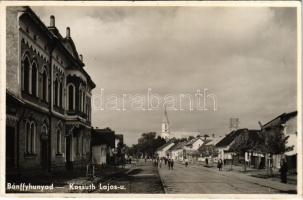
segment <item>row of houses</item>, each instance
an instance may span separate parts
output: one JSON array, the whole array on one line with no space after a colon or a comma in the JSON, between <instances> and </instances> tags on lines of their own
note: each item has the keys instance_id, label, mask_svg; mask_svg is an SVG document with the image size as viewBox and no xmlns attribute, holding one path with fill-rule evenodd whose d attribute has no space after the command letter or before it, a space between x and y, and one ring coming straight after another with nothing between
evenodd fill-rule
<instances>
[{"instance_id":1,"label":"row of houses","mask_svg":"<svg viewBox=\"0 0 303 200\"><path fill-rule=\"evenodd\" d=\"M67 27L65 36L61 35L56 26L55 17L50 15L50 21L48 26L44 24L31 8L27 6L7 7L6 39L7 43L6 56L6 138L6 176L33 174L35 172L46 172L67 170L84 167L94 158L97 163L109 163L108 158L123 141L123 135L118 135L109 129L94 129L91 124L91 113L92 109L91 102L92 91L96 86L87 71L82 55L78 53L72 37L71 29Z\"/></svg>"},{"instance_id":2,"label":"row of houses","mask_svg":"<svg viewBox=\"0 0 303 200\"><path fill-rule=\"evenodd\" d=\"M189 141L175 142L171 140L156 150L159 157L169 157L175 160L183 161L186 158L192 162L205 160L206 158L210 161L216 162L219 158L226 164L239 164L245 162L251 167L256 168L265 168L267 165L277 169L280 167L280 161L282 156L286 156L288 163L290 169L296 170L297 144L297 111L288 113L284 113L263 125L260 123L260 129L256 130L248 129L247 128L234 130L222 137L216 137L213 135L210 137L204 137L199 136ZM283 155L279 154L269 155L264 154L257 146L246 152L243 157L238 154L231 148L239 136L243 136L247 137L249 141L254 141L256 144L260 138L261 132L266 133L276 128L282 129L283 134L288 137L286 146L291 147L289 151L285 152Z\"/></svg>"},{"instance_id":3,"label":"row of houses","mask_svg":"<svg viewBox=\"0 0 303 200\"><path fill-rule=\"evenodd\" d=\"M260 139L260 133L263 132L268 133L272 130L277 128L282 129L283 134L288 137L286 146L291 148L291 150L286 152L282 155L283 154L272 154L274 155L263 154L261 150L257 148L252 148L252 150L245 152L243 160L251 167L256 168L264 168L270 166L274 169L280 169L280 161L283 156L285 156L288 162L289 168L295 171L296 170L297 150L297 111L288 113L284 113L271 120L263 125L260 123L260 130L242 129L234 130L224 137L216 146L219 153L217 158L227 161L232 162L235 164L239 163L239 158L236 154L231 148L235 141L237 137L241 135L245 135L252 141L256 141Z\"/></svg>"},{"instance_id":4,"label":"row of houses","mask_svg":"<svg viewBox=\"0 0 303 200\"><path fill-rule=\"evenodd\" d=\"M207 137L203 137L199 135L198 136L188 141L187 140L178 142L174 141L175 140L170 140L162 146L158 148L156 152L158 157L169 157L175 160L182 161L187 158L188 159L193 162L197 161L203 157L211 157L214 155L213 148L219 140L223 138L219 137L215 137L215 135L214 135Z\"/></svg>"}]
</instances>

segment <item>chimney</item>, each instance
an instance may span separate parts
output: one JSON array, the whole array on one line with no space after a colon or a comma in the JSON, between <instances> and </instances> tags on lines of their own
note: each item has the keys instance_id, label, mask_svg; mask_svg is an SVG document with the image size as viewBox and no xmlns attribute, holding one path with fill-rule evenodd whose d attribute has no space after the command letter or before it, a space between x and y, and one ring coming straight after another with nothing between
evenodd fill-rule
<instances>
[{"instance_id":1,"label":"chimney","mask_svg":"<svg viewBox=\"0 0 303 200\"><path fill-rule=\"evenodd\" d=\"M83 55L81 54L80 53L79 58L81 61L82 63L83 61Z\"/></svg>"},{"instance_id":2,"label":"chimney","mask_svg":"<svg viewBox=\"0 0 303 200\"><path fill-rule=\"evenodd\" d=\"M55 27L55 18L52 14L50 17L50 25L51 27Z\"/></svg>"},{"instance_id":3,"label":"chimney","mask_svg":"<svg viewBox=\"0 0 303 200\"><path fill-rule=\"evenodd\" d=\"M70 38L70 28L68 26L66 29L66 38Z\"/></svg>"}]
</instances>

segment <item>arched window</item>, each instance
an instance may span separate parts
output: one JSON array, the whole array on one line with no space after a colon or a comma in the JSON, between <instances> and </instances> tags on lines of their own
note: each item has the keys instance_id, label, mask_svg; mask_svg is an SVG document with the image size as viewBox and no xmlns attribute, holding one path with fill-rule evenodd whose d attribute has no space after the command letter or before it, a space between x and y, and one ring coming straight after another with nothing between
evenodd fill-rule
<instances>
[{"instance_id":1,"label":"arched window","mask_svg":"<svg viewBox=\"0 0 303 200\"><path fill-rule=\"evenodd\" d=\"M31 124L31 153L33 154L35 153L36 141L36 127L33 121Z\"/></svg>"},{"instance_id":2,"label":"arched window","mask_svg":"<svg viewBox=\"0 0 303 200\"><path fill-rule=\"evenodd\" d=\"M80 87L79 94L79 110L82 111L82 90Z\"/></svg>"},{"instance_id":3,"label":"arched window","mask_svg":"<svg viewBox=\"0 0 303 200\"><path fill-rule=\"evenodd\" d=\"M27 122L25 127L26 131L25 129L26 133L26 153L29 154L31 150L30 143L31 139L31 135L30 124L31 123Z\"/></svg>"},{"instance_id":4,"label":"arched window","mask_svg":"<svg viewBox=\"0 0 303 200\"><path fill-rule=\"evenodd\" d=\"M48 97L47 93L48 95L48 79L46 70L44 68L42 78L42 96L43 100L47 102Z\"/></svg>"},{"instance_id":5,"label":"arched window","mask_svg":"<svg viewBox=\"0 0 303 200\"><path fill-rule=\"evenodd\" d=\"M34 122L26 122L26 152L28 154L35 154L36 150L36 126Z\"/></svg>"},{"instance_id":6,"label":"arched window","mask_svg":"<svg viewBox=\"0 0 303 200\"><path fill-rule=\"evenodd\" d=\"M61 133L60 129L57 129L56 136L57 141L56 146L56 148L57 154L61 154Z\"/></svg>"},{"instance_id":7,"label":"arched window","mask_svg":"<svg viewBox=\"0 0 303 200\"><path fill-rule=\"evenodd\" d=\"M46 136L48 135L48 132L47 127L44 123L42 127L41 135Z\"/></svg>"},{"instance_id":8,"label":"arched window","mask_svg":"<svg viewBox=\"0 0 303 200\"><path fill-rule=\"evenodd\" d=\"M86 101L86 106L85 111L86 117L88 120L88 103Z\"/></svg>"},{"instance_id":9,"label":"arched window","mask_svg":"<svg viewBox=\"0 0 303 200\"><path fill-rule=\"evenodd\" d=\"M75 89L74 85L70 84L69 86L68 84L68 110L72 111L73 110L75 109Z\"/></svg>"},{"instance_id":10,"label":"arched window","mask_svg":"<svg viewBox=\"0 0 303 200\"><path fill-rule=\"evenodd\" d=\"M32 88L31 88L32 90L31 91L32 95L37 97L38 95L38 71L36 63L33 63L32 68L32 86L31 84Z\"/></svg>"},{"instance_id":11,"label":"arched window","mask_svg":"<svg viewBox=\"0 0 303 200\"><path fill-rule=\"evenodd\" d=\"M84 146L85 142L85 139L83 135L82 136L81 149L81 155L84 155L85 151L85 144Z\"/></svg>"},{"instance_id":12,"label":"arched window","mask_svg":"<svg viewBox=\"0 0 303 200\"><path fill-rule=\"evenodd\" d=\"M63 97L63 85L62 81L60 81L59 90L59 105L62 109L63 105L62 103Z\"/></svg>"},{"instance_id":13,"label":"arched window","mask_svg":"<svg viewBox=\"0 0 303 200\"><path fill-rule=\"evenodd\" d=\"M25 92L29 93L29 87L30 83L29 82L29 78L30 62L28 58L29 57L25 57L23 65L23 78L22 82L23 86L22 88L23 88Z\"/></svg>"},{"instance_id":14,"label":"arched window","mask_svg":"<svg viewBox=\"0 0 303 200\"><path fill-rule=\"evenodd\" d=\"M90 115L91 109L90 111L90 106L88 106L87 115L89 116L87 117L88 121L91 121L91 117L90 119L91 116Z\"/></svg>"},{"instance_id":15,"label":"arched window","mask_svg":"<svg viewBox=\"0 0 303 200\"><path fill-rule=\"evenodd\" d=\"M57 77L54 83L54 105L56 105L57 107L58 103L58 80Z\"/></svg>"},{"instance_id":16,"label":"arched window","mask_svg":"<svg viewBox=\"0 0 303 200\"><path fill-rule=\"evenodd\" d=\"M83 96L82 109L84 110L82 110L85 114L85 101L86 103L85 98L85 92L83 90Z\"/></svg>"},{"instance_id":17,"label":"arched window","mask_svg":"<svg viewBox=\"0 0 303 200\"><path fill-rule=\"evenodd\" d=\"M79 148L80 142L79 143L80 137L78 134L76 137L76 155L79 156L80 154Z\"/></svg>"}]
</instances>

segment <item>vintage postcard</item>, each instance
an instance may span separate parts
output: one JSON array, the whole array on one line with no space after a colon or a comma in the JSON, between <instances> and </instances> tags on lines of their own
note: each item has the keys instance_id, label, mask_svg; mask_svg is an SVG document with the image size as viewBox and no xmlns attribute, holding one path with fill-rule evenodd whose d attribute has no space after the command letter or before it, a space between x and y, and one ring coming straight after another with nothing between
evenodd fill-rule
<instances>
[{"instance_id":1,"label":"vintage postcard","mask_svg":"<svg viewBox=\"0 0 303 200\"><path fill-rule=\"evenodd\" d=\"M170 197L247 198L251 197L276 198L300 197L302 193L301 62L301 8L299 2L98 2L11 2L1 2L1 86L1 120L2 172L1 187L3 196L46 196L50 193L57 197Z\"/></svg>"}]
</instances>

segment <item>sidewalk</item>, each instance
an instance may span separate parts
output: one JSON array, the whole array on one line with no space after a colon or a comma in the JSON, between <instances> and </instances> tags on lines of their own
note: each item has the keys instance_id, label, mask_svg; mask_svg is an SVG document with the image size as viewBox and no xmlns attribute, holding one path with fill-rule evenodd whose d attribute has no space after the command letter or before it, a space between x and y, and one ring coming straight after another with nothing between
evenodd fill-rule
<instances>
[{"instance_id":1,"label":"sidewalk","mask_svg":"<svg viewBox=\"0 0 303 200\"><path fill-rule=\"evenodd\" d=\"M32 185L49 185L53 184L55 188L49 192L54 193L72 193L91 192L94 190L87 189L91 185L96 185L101 182L105 181L116 174L123 173L129 170L133 166L129 165L126 165L125 168L117 167L108 167L104 168L96 169L95 173L95 177L93 179L86 176L86 169L77 169L69 171L56 172L40 175L29 176L19 177L15 180L10 181L17 184L20 183L29 183ZM80 186L86 189L83 189L71 190L70 185L71 183L75 186ZM33 190L27 190L27 192L34 193L38 193L41 191ZM14 191L10 190L9 193L18 193L21 191Z\"/></svg>"},{"instance_id":2,"label":"sidewalk","mask_svg":"<svg viewBox=\"0 0 303 200\"><path fill-rule=\"evenodd\" d=\"M78 177L74 179L72 179L66 182L64 186L59 188L58 189L58 186L56 191L53 192L57 193L88 193L92 192L96 189L90 189L90 186L93 185L97 186L99 183L104 182L111 178L111 177L119 175L119 174L127 172L131 167L131 165L126 165L125 168L117 167L110 167L106 168L96 169L95 173L95 177L93 179L85 176ZM74 184L74 186L80 186L84 188L84 189L71 190L70 188L70 184Z\"/></svg>"},{"instance_id":3,"label":"sidewalk","mask_svg":"<svg viewBox=\"0 0 303 200\"><path fill-rule=\"evenodd\" d=\"M253 169L249 168L247 172L243 172L242 167L243 166L232 166L232 170L230 170L230 166L226 165L223 169L223 171L218 171L218 170L215 166L211 167L207 167L200 163L195 163L194 165L203 167L207 170L212 171L216 171L219 173L224 173L225 176L231 177L235 176L241 178L243 178L248 181L252 183L260 185L274 189L278 190L282 192L292 193L296 193L297 188L296 184L287 184L279 182L279 179L275 178L274 180L269 178L268 179L256 177L256 174L260 174L261 171L261 174L264 170Z\"/></svg>"},{"instance_id":4,"label":"sidewalk","mask_svg":"<svg viewBox=\"0 0 303 200\"><path fill-rule=\"evenodd\" d=\"M270 177L266 169L261 169L251 168L247 166L246 169L246 171L244 171L244 167L239 165L232 165L232 169L231 170L231 166L227 164L228 165L223 166L223 170L226 171L232 171L236 172L250 176L258 178L266 179L274 181L280 182L280 174L277 170L273 171L273 173ZM297 183L297 175L293 174L289 174L287 177L288 181L287 185L288 184L296 185ZM200 165L206 167L205 163L196 163L194 164ZM211 165L207 167L213 168L217 168L215 164Z\"/></svg>"},{"instance_id":5,"label":"sidewalk","mask_svg":"<svg viewBox=\"0 0 303 200\"><path fill-rule=\"evenodd\" d=\"M119 173L113 176L105 181L102 181L102 185L117 186L121 187L119 189L115 189L105 190L100 188L94 191L94 193L132 193L139 194L137 193L151 194L155 194L164 193L164 192L161 180L159 176L157 167L154 167L152 162L148 161L145 163L142 159L140 161L133 165L125 172ZM121 186L124 188L122 190Z\"/></svg>"},{"instance_id":6,"label":"sidewalk","mask_svg":"<svg viewBox=\"0 0 303 200\"><path fill-rule=\"evenodd\" d=\"M244 171L243 166L237 166L233 165L232 167L232 171L248 175L249 176L255 177L257 178L266 179L278 182L280 182L280 175L279 171L275 170L271 176L269 176L267 170L265 169L258 169L246 167L246 171ZM296 185L297 183L297 175L295 175L291 174L293 175L288 175L287 178L288 179L287 184ZM229 165L225 165L227 166L225 167L227 171L230 171L230 167Z\"/></svg>"}]
</instances>

